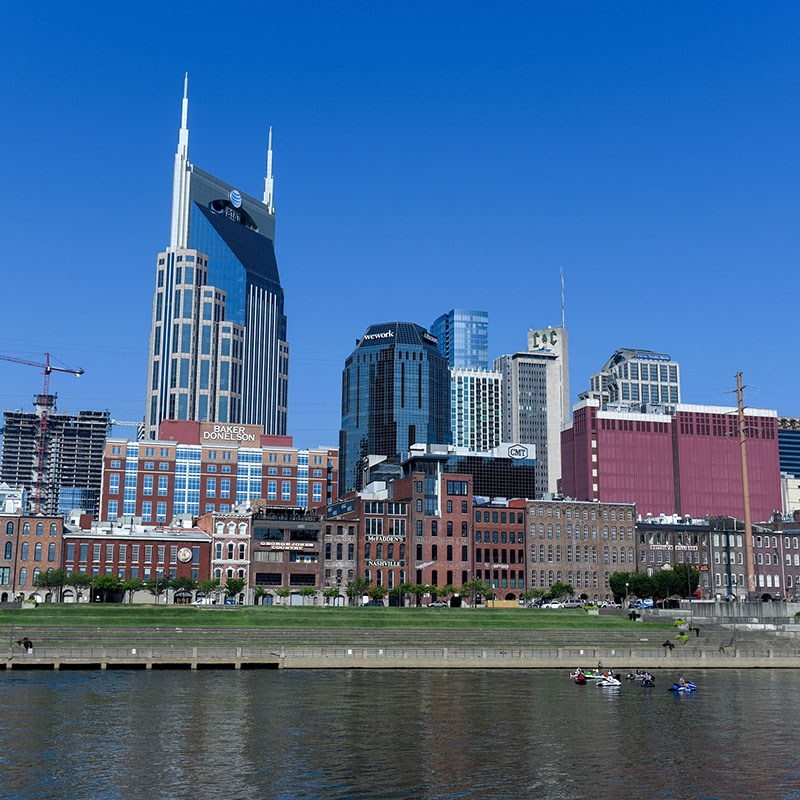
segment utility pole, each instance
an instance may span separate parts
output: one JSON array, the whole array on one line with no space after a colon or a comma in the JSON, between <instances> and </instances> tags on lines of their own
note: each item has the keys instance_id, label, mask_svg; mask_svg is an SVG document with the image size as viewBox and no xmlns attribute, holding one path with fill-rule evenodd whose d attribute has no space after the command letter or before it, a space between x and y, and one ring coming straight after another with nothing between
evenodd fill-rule
<instances>
[{"instance_id":1,"label":"utility pole","mask_svg":"<svg viewBox=\"0 0 800 800\"><path fill-rule=\"evenodd\" d=\"M747 577L747 600L756 600L756 588L752 536L752 525L750 503L749 480L747 463L745 421L743 395L742 373L737 374L738 424L743 493L745 537L745 557Z\"/></svg>"}]
</instances>

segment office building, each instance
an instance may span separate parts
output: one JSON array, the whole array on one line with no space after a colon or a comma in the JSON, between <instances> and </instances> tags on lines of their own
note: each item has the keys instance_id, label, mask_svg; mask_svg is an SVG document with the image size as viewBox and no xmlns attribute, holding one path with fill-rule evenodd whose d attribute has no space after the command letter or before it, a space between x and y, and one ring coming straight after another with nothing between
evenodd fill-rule
<instances>
[{"instance_id":1,"label":"office building","mask_svg":"<svg viewBox=\"0 0 800 800\"><path fill-rule=\"evenodd\" d=\"M743 506L738 417L736 408L679 404L669 413L631 413L618 410L602 410L599 400L585 399L574 407L572 424L562 433L563 494L582 500L596 500L604 502L635 502L640 514L657 516L677 514L694 518L730 514L743 517ZM781 506L780 482L776 411L746 408L747 456L751 507L753 520L768 520Z\"/></svg>"},{"instance_id":2,"label":"office building","mask_svg":"<svg viewBox=\"0 0 800 800\"><path fill-rule=\"evenodd\" d=\"M489 370L488 343L488 313L483 311L460 309L452 309L435 320L431 326L431 332L438 340L438 346L450 369Z\"/></svg>"},{"instance_id":3,"label":"office building","mask_svg":"<svg viewBox=\"0 0 800 800\"><path fill-rule=\"evenodd\" d=\"M274 250L274 218L271 135L269 141L264 196L260 201L190 163L188 153L188 99L185 85L178 147L174 164L170 245L158 255L149 352L145 436L155 440L161 422L170 419L260 426L268 435L286 434L289 346L287 340L284 301Z\"/></svg>"},{"instance_id":4,"label":"office building","mask_svg":"<svg viewBox=\"0 0 800 800\"><path fill-rule=\"evenodd\" d=\"M673 407L681 402L680 372L678 363L672 360L670 355L642 349L620 348L609 359L599 372L591 376L589 390L580 394L579 399L593 399L599 401L601 409L605 410L609 405L618 406L632 412L639 411L644 412L660 406Z\"/></svg>"},{"instance_id":5,"label":"office building","mask_svg":"<svg viewBox=\"0 0 800 800\"><path fill-rule=\"evenodd\" d=\"M781 472L800 480L800 418L779 417L778 422L778 442Z\"/></svg>"},{"instance_id":6,"label":"office building","mask_svg":"<svg viewBox=\"0 0 800 800\"><path fill-rule=\"evenodd\" d=\"M114 520L121 516L139 517L143 523L168 523L180 515L198 516L209 513L231 513L236 506L247 505L259 499L278 506L323 505L334 500L337 483L338 458L337 449L322 447L303 451L293 446L291 437L266 435L259 426L242 426L186 421L168 421L161 424L158 440L136 441L109 438L103 458L101 519Z\"/></svg>"},{"instance_id":7,"label":"office building","mask_svg":"<svg viewBox=\"0 0 800 800\"><path fill-rule=\"evenodd\" d=\"M451 374L451 418L452 442L455 446L464 447L472 451L483 452L494 449L502 440L502 411L503 407L502 386L502 375L497 372L461 369L452 369Z\"/></svg>"},{"instance_id":8,"label":"office building","mask_svg":"<svg viewBox=\"0 0 800 800\"><path fill-rule=\"evenodd\" d=\"M537 481L532 498L558 493L561 474L561 450L560 437L561 429L569 421L569 372L568 335L566 327L542 329L528 332L528 350L495 358L494 370L502 375L503 401L503 441L535 445L537 464Z\"/></svg>"},{"instance_id":9,"label":"office building","mask_svg":"<svg viewBox=\"0 0 800 800\"><path fill-rule=\"evenodd\" d=\"M346 360L342 376L342 421L339 446L339 495L362 488L362 460L370 455L395 456L405 452L415 443L449 443L451 439L450 416L450 378L448 366L438 347L438 340L418 324L404 322L389 322L371 325Z\"/></svg>"},{"instance_id":10,"label":"office building","mask_svg":"<svg viewBox=\"0 0 800 800\"><path fill-rule=\"evenodd\" d=\"M13 487L26 490L30 496L31 511L40 510L42 514L64 516L74 509L82 509L95 516L99 510L103 452L110 423L108 411L81 411L75 415L56 413L56 394L40 395L35 396L35 412L9 411L4 412L4 429L0 480ZM41 425L42 414L48 417L45 431L43 472L41 484L42 497L39 504L36 497Z\"/></svg>"}]
</instances>

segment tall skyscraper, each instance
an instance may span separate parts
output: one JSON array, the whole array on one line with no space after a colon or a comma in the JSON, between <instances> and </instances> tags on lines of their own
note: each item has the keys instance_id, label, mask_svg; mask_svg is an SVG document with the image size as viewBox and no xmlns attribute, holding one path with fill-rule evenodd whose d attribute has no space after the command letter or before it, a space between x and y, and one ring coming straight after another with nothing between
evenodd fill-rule
<instances>
[{"instance_id":1,"label":"tall skyscraper","mask_svg":"<svg viewBox=\"0 0 800 800\"><path fill-rule=\"evenodd\" d=\"M170 245L158 255L149 353L145 437L155 439L161 420L170 419L261 425L267 434L284 435L287 423L288 371L289 346L286 340L286 318L283 311L284 301L274 250L275 219L273 198L272 141L270 129L263 200L258 200L193 165L188 158L188 95L185 81L178 146L174 162Z\"/></svg>"},{"instance_id":2,"label":"tall skyscraper","mask_svg":"<svg viewBox=\"0 0 800 800\"><path fill-rule=\"evenodd\" d=\"M431 326L431 333L438 339L440 351L451 369L489 370L488 343L488 312L482 311L459 309L452 309L435 320Z\"/></svg>"},{"instance_id":3,"label":"tall skyscraper","mask_svg":"<svg viewBox=\"0 0 800 800\"><path fill-rule=\"evenodd\" d=\"M501 373L479 370L453 369L451 373L451 418L452 442L455 446L468 448L476 452L486 452L498 446L502 440L502 416L503 402Z\"/></svg>"},{"instance_id":4,"label":"tall skyscraper","mask_svg":"<svg viewBox=\"0 0 800 800\"><path fill-rule=\"evenodd\" d=\"M568 334L564 325L556 328L528 331L528 350L499 357L494 362L495 371L501 373L503 389L503 441L523 444L533 442L536 446L536 497L558 492L558 486L561 475L561 427L570 421Z\"/></svg>"},{"instance_id":5,"label":"tall skyscraper","mask_svg":"<svg viewBox=\"0 0 800 800\"><path fill-rule=\"evenodd\" d=\"M56 394L35 396L35 412L5 411L0 481L33 492L37 484L37 470L40 447L44 449L44 469L42 479L41 513L48 515L64 515L77 508L96 516L99 510L104 445L110 425L109 411L81 411L74 415L56 413ZM48 414L44 443L40 442L42 413Z\"/></svg>"},{"instance_id":6,"label":"tall skyscraper","mask_svg":"<svg viewBox=\"0 0 800 800\"><path fill-rule=\"evenodd\" d=\"M411 445L417 443L450 443L450 376L446 361L439 351L436 337L417 324L405 322L391 322L371 325L346 360L342 378L342 422L339 445L339 484L340 494L362 488L362 460L369 455L395 456L406 453Z\"/></svg>"}]
</instances>

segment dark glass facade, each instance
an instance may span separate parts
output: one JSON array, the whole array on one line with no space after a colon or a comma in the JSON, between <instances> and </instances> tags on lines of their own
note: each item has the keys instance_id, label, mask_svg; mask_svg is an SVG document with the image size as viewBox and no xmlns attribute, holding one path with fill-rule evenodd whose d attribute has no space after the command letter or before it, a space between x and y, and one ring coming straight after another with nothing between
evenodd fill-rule
<instances>
[{"instance_id":1,"label":"dark glass facade","mask_svg":"<svg viewBox=\"0 0 800 800\"><path fill-rule=\"evenodd\" d=\"M778 443L779 449L780 471L800 479L800 419L790 418L780 418L778 425Z\"/></svg>"},{"instance_id":2,"label":"dark glass facade","mask_svg":"<svg viewBox=\"0 0 800 800\"><path fill-rule=\"evenodd\" d=\"M450 425L450 376L446 361L438 350L436 338L418 324L404 322L390 322L370 326L346 361L342 377L342 422L339 445L340 460L339 481L340 494L362 488L362 459L368 455L394 456L405 453L413 443L431 443L448 444L451 438Z\"/></svg>"}]
</instances>

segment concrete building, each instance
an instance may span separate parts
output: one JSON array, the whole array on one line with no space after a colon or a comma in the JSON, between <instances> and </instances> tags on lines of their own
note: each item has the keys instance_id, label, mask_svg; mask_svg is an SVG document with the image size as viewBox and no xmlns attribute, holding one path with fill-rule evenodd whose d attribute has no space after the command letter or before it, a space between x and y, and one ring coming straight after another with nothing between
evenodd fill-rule
<instances>
[{"instance_id":1,"label":"concrete building","mask_svg":"<svg viewBox=\"0 0 800 800\"><path fill-rule=\"evenodd\" d=\"M323 505L335 497L339 454L335 448L322 447L308 450L294 448L291 437L268 436L259 426L242 426L186 421L166 421L161 426L158 440L135 442L124 439L109 439L104 456L101 513L103 519L113 520L121 516L139 516L144 523L167 523L177 516L232 512L236 507L261 498L271 505Z\"/></svg>"},{"instance_id":2,"label":"concrete building","mask_svg":"<svg viewBox=\"0 0 800 800\"><path fill-rule=\"evenodd\" d=\"M46 395L35 396L35 412L5 411L2 456L0 467L0 479L10 486L25 490L30 497L31 511L39 507L36 496L41 424L42 415L47 414L47 421L44 446L44 471L42 479L41 513L52 516L68 514L71 510L80 508L96 516L99 510L103 451L110 424L110 417L107 411L81 411L75 415L56 413L56 394Z\"/></svg>"},{"instance_id":3,"label":"concrete building","mask_svg":"<svg viewBox=\"0 0 800 800\"><path fill-rule=\"evenodd\" d=\"M619 348L608 360L598 373L591 376L589 390L578 395L580 400L592 399L598 401L603 411L610 405L618 406L626 410L646 412L657 406L672 408L681 402L680 377L679 365L667 354L641 349Z\"/></svg>"},{"instance_id":4,"label":"concrete building","mask_svg":"<svg viewBox=\"0 0 800 800\"><path fill-rule=\"evenodd\" d=\"M0 518L0 531L3 538L0 547L0 602L7 602L16 597L26 599L36 594L44 601L49 599L49 591L37 591L35 584L40 573L61 568L61 549L64 521L61 517L28 516L16 513L1 513Z\"/></svg>"},{"instance_id":5,"label":"concrete building","mask_svg":"<svg viewBox=\"0 0 800 800\"><path fill-rule=\"evenodd\" d=\"M362 462L368 456L396 456L407 451L414 443L450 443L450 378L447 363L438 348L438 340L418 324L403 322L389 322L371 325L357 342L354 351L346 360L342 376L342 418L339 446L340 467L339 476L339 497L362 488Z\"/></svg>"},{"instance_id":6,"label":"concrete building","mask_svg":"<svg viewBox=\"0 0 800 800\"><path fill-rule=\"evenodd\" d=\"M585 399L574 407L572 424L562 432L563 493L579 499L606 502L635 502L640 514L689 516L695 518L727 514L744 515L737 413L735 408L678 404L670 413L631 413L614 410L602 411L599 400ZM781 504L776 412L762 409L746 409L747 454L752 515L755 520L768 520Z\"/></svg>"},{"instance_id":7,"label":"concrete building","mask_svg":"<svg viewBox=\"0 0 800 800\"><path fill-rule=\"evenodd\" d=\"M149 353L145 431L146 439L156 439L161 421L172 419L257 426L271 435L285 435L287 426L288 374L289 351L283 293L274 252L275 215L271 131L269 138L264 195L260 201L190 163L188 155L188 96L185 82L178 146L174 161L170 245L158 255Z\"/></svg>"},{"instance_id":8,"label":"concrete building","mask_svg":"<svg viewBox=\"0 0 800 800\"><path fill-rule=\"evenodd\" d=\"M432 335L437 338L439 349L451 370L457 369L489 371L488 340L489 319L488 312L464 309L452 309L436 319L430 327Z\"/></svg>"},{"instance_id":9,"label":"concrete building","mask_svg":"<svg viewBox=\"0 0 800 800\"><path fill-rule=\"evenodd\" d=\"M495 449L502 441L502 411L503 407L502 384L502 375L498 372L461 369L452 369L451 374L451 424L453 445L477 452L484 452Z\"/></svg>"},{"instance_id":10,"label":"concrete building","mask_svg":"<svg viewBox=\"0 0 800 800\"><path fill-rule=\"evenodd\" d=\"M636 569L636 543L634 533L636 506L631 503L582 502L568 499L550 501L530 500L526 503L529 532L530 584L532 588L547 589L557 582L570 584L576 590L576 595L586 600L600 601L614 599L610 586L610 575L618 571L632 571Z\"/></svg>"},{"instance_id":11,"label":"concrete building","mask_svg":"<svg viewBox=\"0 0 800 800\"><path fill-rule=\"evenodd\" d=\"M503 401L503 441L535 445L537 458L537 477L533 497L558 493L561 474L561 429L569 420L569 370L567 329L563 327L528 332L528 350L495 358L494 370L502 375Z\"/></svg>"}]
</instances>

